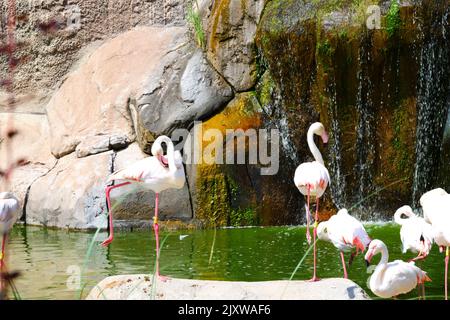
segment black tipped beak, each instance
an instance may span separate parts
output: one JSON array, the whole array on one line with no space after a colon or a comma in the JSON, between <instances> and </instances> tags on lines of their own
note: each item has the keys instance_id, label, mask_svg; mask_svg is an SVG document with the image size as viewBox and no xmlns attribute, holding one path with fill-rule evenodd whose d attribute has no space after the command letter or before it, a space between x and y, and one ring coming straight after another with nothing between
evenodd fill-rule
<instances>
[{"instance_id":1,"label":"black tipped beak","mask_svg":"<svg viewBox=\"0 0 450 320\"><path fill-rule=\"evenodd\" d=\"M370 266L370 261L369 260L365 260L367 268L368 267Z\"/></svg>"},{"instance_id":2,"label":"black tipped beak","mask_svg":"<svg viewBox=\"0 0 450 320\"><path fill-rule=\"evenodd\" d=\"M420 241L423 242L425 242L425 240L422 234L420 237Z\"/></svg>"}]
</instances>

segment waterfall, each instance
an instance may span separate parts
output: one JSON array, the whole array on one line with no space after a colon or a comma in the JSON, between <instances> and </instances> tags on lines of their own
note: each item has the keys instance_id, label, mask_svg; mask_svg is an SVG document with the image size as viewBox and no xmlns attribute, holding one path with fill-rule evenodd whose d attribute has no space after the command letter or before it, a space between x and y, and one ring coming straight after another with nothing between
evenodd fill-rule
<instances>
[{"instance_id":1,"label":"waterfall","mask_svg":"<svg viewBox=\"0 0 450 320\"><path fill-rule=\"evenodd\" d=\"M352 201L360 202L373 191L373 179L372 174L375 157L375 151L374 112L375 107L372 99L373 93L373 87L370 75L371 57L371 53L370 49L372 46L371 36L364 35L360 45L358 61L358 71L357 76L358 86L356 108L358 115L356 132L357 136L356 145L356 162L355 169L357 185L356 188L356 198ZM363 208L369 207L369 203L366 201L361 203Z\"/></svg>"},{"instance_id":2,"label":"waterfall","mask_svg":"<svg viewBox=\"0 0 450 320\"><path fill-rule=\"evenodd\" d=\"M440 157L446 121L448 116L450 84L450 52L448 35L449 29L449 6L442 13L436 14L435 10L430 10L429 23L424 25L428 27L424 32L424 37L420 57L420 67L417 88L418 95L417 104L416 152L416 159L413 186L413 201L417 205L421 195L432 188L436 187Z\"/></svg>"},{"instance_id":3,"label":"waterfall","mask_svg":"<svg viewBox=\"0 0 450 320\"><path fill-rule=\"evenodd\" d=\"M342 164L343 163L342 156L341 128L338 119L338 111L335 80L328 85L326 92L329 98L328 109L331 119L331 132L329 148L330 159L329 168L330 174L333 178L333 183L330 184L331 195L333 203L337 208L341 208L345 207L345 195L346 185L345 176L343 175Z\"/></svg>"}]
</instances>

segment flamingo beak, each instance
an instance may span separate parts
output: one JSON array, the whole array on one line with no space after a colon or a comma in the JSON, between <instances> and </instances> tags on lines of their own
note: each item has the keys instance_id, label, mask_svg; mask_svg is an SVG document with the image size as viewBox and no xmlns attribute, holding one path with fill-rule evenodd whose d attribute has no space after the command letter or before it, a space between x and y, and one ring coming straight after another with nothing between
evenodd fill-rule
<instances>
[{"instance_id":1,"label":"flamingo beak","mask_svg":"<svg viewBox=\"0 0 450 320\"><path fill-rule=\"evenodd\" d=\"M327 144L329 139L329 137L326 131L323 131L322 136L321 134L321 138L324 144Z\"/></svg>"},{"instance_id":2,"label":"flamingo beak","mask_svg":"<svg viewBox=\"0 0 450 320\"><path fill-rule=\"evenodd\" d=\"M366 267L369 267L370 265L370 261L369 260L365 260L366 264Z\"/></svg>"}]
</instances>

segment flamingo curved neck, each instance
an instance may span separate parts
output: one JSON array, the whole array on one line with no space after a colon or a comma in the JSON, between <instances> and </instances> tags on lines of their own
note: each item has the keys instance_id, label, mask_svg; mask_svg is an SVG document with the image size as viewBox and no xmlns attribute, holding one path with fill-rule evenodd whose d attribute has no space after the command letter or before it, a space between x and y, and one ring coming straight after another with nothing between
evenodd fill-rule
<instances>
[{"instance_id":1,"label":"flamingo curved neck","mask_svg":"<svg viewBox=\"0 0 450 320\"><path fill-rule=\"evenodd\" d=\"M389 258L389 254L386 246L385 245L381 247L381 254L382 256L380 262L379 261L378 266L382 265L386 265L388 262Z\"/></svg>"},{"instance_id":2,"label":"flamingo curved neck","mask_svg":"<svg viewBox=\"0 0 450 320\"><path fill-rule=\"evenodd\" d=\"M314 130L315 129L311 128L308 130L307 137L307 142L310 150L315 160L323 165L324 163L322 156L319 150L314 141Z\"/></svg>"}]
</instances>

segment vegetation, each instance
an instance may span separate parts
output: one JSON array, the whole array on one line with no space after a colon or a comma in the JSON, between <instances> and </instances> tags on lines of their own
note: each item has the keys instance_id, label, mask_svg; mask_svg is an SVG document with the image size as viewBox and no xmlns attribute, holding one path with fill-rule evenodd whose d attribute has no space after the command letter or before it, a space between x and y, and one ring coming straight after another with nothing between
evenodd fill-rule
<instances>
[{"instance_id":1,"label":"vegetation","mask_svg":"<svg viewBox=\"0 0 450 320\"><path fill-rule=\"evenodd\" d=\"M198 3L196 0L195 3L197 8L195 9L193 3L189 8L188 6L187 15L187 20L191 25L193 29L196 41L199 48L204 49L205 49L206 45L206 42L205 33L203 29L201 18L199 12L198 8L199 9Z\"/></svg>"},{"instance_id":2,"label":"vegetation","mask_svg":"<svg viewBox=\"0 0 450 320\"><path fill-rule=\"evenodd\" d=\"M401 23L400 14L400 10L398 0L391 0L391 4L388 12L386 18L386 29L389 36L390 37L394 35L398 30L400 27Z\"/></svg>"}]
</instances>

